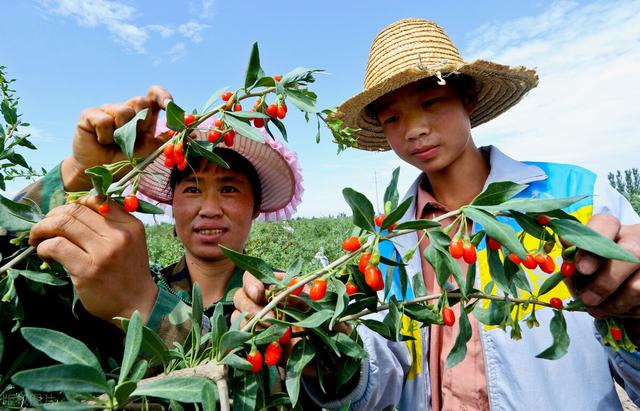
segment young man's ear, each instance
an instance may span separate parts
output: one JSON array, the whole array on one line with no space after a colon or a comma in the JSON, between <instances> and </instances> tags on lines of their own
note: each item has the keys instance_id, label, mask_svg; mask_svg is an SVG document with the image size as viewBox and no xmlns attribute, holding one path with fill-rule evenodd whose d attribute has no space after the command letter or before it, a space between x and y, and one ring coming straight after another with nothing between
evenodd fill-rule
<instances>
[{"instance_id":1,"label":"young man's ear","mask_svg":"<svg viewBox=\"0 0 640 411\"><path fill-rule=\"evenodd\" d=\"M473 100L464 104L464 106L469 115L470 115L474 112L477 107L477 100Z\"/></svg>"}]
</instances>

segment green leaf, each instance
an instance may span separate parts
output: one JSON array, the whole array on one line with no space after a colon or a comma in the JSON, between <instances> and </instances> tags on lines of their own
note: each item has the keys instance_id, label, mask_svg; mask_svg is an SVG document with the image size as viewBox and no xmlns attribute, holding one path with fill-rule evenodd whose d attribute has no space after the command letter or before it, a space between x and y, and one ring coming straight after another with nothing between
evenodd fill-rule
<instances>
[{"instance_id":1,"label":"green leaf","mask_svg":"<svg viewBox=\"0 0 640 411\"><path fill-rule=\"evenodd\" d=\"M247 89L254 85L257 79L263 77L264 75L263 69L261 68L260 61L258 44L254 42L251 52L248 64L246 71L244 88Z\"/></svg>"},{"instance_id":2,"label":"green leaf","mask_svg":"<svg viewBox=\"0 0 640 411\"><path fill-rule=\"evenodd\" d=\"M590 197L587 195L560 199L521 198L512 199L497 205L474 205L473 208L481 209L490 212L494 212L508 210L513 210L525 213L529 212L538 213L542 213L558 209L563 209L585 198Z\"/></svg>"},{"instance_id":3,"label":"green leaf","mask_svg":"<svg viewBox=\"0 0 640 411\"><path fill-rule=\"evenodd\" d=\"M260 143L264 143L264 139L262 135L258 130L247 123L234 116L233 113L229 112L225 114L224 119L225 123L228 124L232 128L238 133L243 136L251 139L256 141Z\"/></svg>"},{"instance_id":4,"label":"green leaf","mask_svg":"<svg viewBox=\"0 0 640 411\"><path fill-rule=\"evenodd\" d=\"M429 220L411 220L413 221L408 221L400 223L396 226L395 230L402 230L406 229L415 230L426 230L432 228L441 226L440 222Z\"/></svg>"},{"instance_id":5,"label":"green leaf","mask_svg":"<svg viewBox=\"0 0 640 411\"><path fill-rule=\"evenodd\" d=\"M538 297L543 295L547 293L557 286L563 279L564 277L562 274L558 273L554 273L547 278L541 286L539 291L537 295L538 295Z\"/></svg>"},{"instance_id":6,"label":"green leaf","mask_svg":"<svg viewBox=\"0 0 640 411\"><path fill-rule=\"evenodd\" d=\"M177 131L183 131L186 127L184 121L185 111L177 105L172 101L169 101L167 105L166 112L166 124L168 128Z\"/></svg>"},{"instance_id":7,"label":"green leaf","mask_svg":"<svg viewBox=\"0 0 640 411\"><path fill-rule=\"evenodd\" d=\"M379 321L367 319L361 319L361 323L373 331L379 334L383 337L390 340L395 341L393 337L392 332L387 325Z\"/></svg>"},{"instance_id":8,"label":"green leaf","mask_svg":"<svg viewBox=\"0 0 640 411\"><path fill-rule=\"evenodd\" d=\"M248 371L252 370L253 365L246 360L233 353L230 353L223 358L220 362L220 364L224 364L237 369Z\"/></svg>"},{"instance_id":9,"label":"green leaf","mask_svg":"<svg viewBox=\"0 0 640 411\"><path fill-rule=\"evenodd\" d=\"M473 313L477 320L486 325L500 325L504 323L508 317L510 310L509 305L503 301L498 301L492 300L489 305L488 309L483 308L481 304L477 304L474 309Z\"/></svg>"},{"instance_id":10,"label":"green leaf","mask_svg":"<svg viewBox=\"0 0 640 411\"><path fill-rule=\"evenodd\" d=\"M353 224L359 227L370 232L376 231L373 225L374 215L374 210L373 206L366 196L350 188L345 188L343 191L343 195L353 212Z\"/></svg>"},{"instance_id":11,"label":"green leaf","mask_svg":"<svg viewBox=\"0 0 640 411\"><path fill-rule=\"evenodd\" d=\"M314 357L315 353L311 343L305 339L303 339L294 346L289 356L286 367L286 387L290 397L292 405L295 406L298 400L300 387L300 379L304 368Z\"/></svg>"},{"instance_id":12,"label":"green leaf","mask_svg":"<svg viewBox=\"0 0 640 411\"><path fill-rule=\"evenodd\" d=\"M559 359L567 353L570 341L569 336L567 332L565 319L561 310L554 310L554 316L550 323L550 330L553 337L553 344L535 357L538 358L553 360Z\"/></svg>"},{"instance_id":13,"label":"green leaf","mask_svg":"<svg viewBox=\"0 0 640 411\"><path fill-rule=\"evenodd\" d=\"M79 364L61 364L48 367L33 369L19 372L14 375L11 380L15 384L25 388L37 391L52 392L56 391L71 392L104 393L109 391L109 387L102 372L91 366Z\"/></svg>"},{"instance_id":14,"label":"green leaf","mask_svg":"<svg viewBox=\"0 0 640 411\"><path fill-rule=\"evenodd\" d=\"M286 128L283 122L276 118L272 118L269 123L273 123L278 129L282 136L285 141L288 141ZM268 130L268 123L265 122L265 125Z\"/></svg>"},{"instance_id":15,"label":"green leaf","mask_svg":"<svg viewBox=\"0 0 640 411\"><path fill-rule=\"evenodd\" d=\"M214 164L218 165L224 168L229 169L230 167L223 159L213 152L214 147L213 143L206 141L195 140L189 137L189 150L192 150L194 154L200 157L206 158L210 162Z\"/></svg>"},{"instance_id":16,"label":"green leaf","mask_svg":"<svg viewBox=\"0 0 640 411\"><path fill-rule=\"evenodd\" d=\"M113 181L113 175L106 167L102 166L95 166L85 170L85 174L89 176L92 182L93 186L98 194L102 195L106 194L109 187Z\"/></svg>"},{"instance_id":17,"label":"green leaf","mask_svg":"<svg viewBox=\"0 0 640 411\"><path fill-rule=\"evenodd\" d=\"M1 195L0 196L0 226L8 231L17 232L30 230L32 225L40 221L44 216L37 210L26 204L15 202Z\"/></svg>"},{"instance_id":18,"label":"green leaf","mask_svg":"<svg viewBox=\"0 0 640 411\"><path fill-rule=\"evenodd\" d=\"M0 109L7 124L12 125L16 124L17 120L17 113L15 108L10 106L6 100L3 100L1 104L0 105Z\"/></svg>"},{"instance_id":19,"label":"green leaf","mask_svg":"<svg viewBox=\"0 0 640 411\"><path fill-rule=\"evenodd\" d=\"M58 278L49 273L27 270L16 270L10 269L15 273L35 282L42 283L54 286L59 286L68 284L68 282L64 280Z\"/></svg>"},{"instance_id":20,"label":"green leaf","mask_svg":"<svg viewBox=\"0 0 640 411\"><path fill-rule=\"evenodd\" d=\"M297 107L304 112L311 113L318 113L321 111L316 107L317 95L311 91L304 89L285 89L285 93L289 101L290 101Z\"/></svg>"},{"instance_id":21,"label":"green leaf","mask_svg":"<svg viewBox=\"0 0 640 411\"><path fill-rule=\"evenodd\" d=\"M404 313L409 317L421 323L432 324L437 323L439 320L437 313L433 310L431 306L426 306L420 303L413 303L403 306Z\"/></svg>"},{"instance_id":22,"label":"green leaf","mask_svg":"<svg viewBox=\"0 0 640 411\"><path fill-rule=\"evenodd\" d=\"M283 283L288 284L292 278L299 275L301 271L302 267L302 260L299 256L295 260L287 269Z\"/></svg>"},{"instance_id":23,"label":"green leaf","mask_svg":"<svg viewBox=\"0 0 640 411\"><path fill-rule=\"evenodd\" d=\"M585 250L604 258L625 261L635 263L640 263L639 259L635 257L611 240L599 234L592 229L578 222L571 220L554 219L548 224L562 239L571 243L580 249Z\"/></svg>"},{"instance_id":24,"label":"green leaf","mask_svg":"<svg viewBox=\"0 0 640 411\"><path fill-rule=\"evenodd\" d=\"M101 367L98 360L85 344L78 340L68 336L64 333L44 328L23 327L20 331L25 340L34 347L56 361L69 365L74 364L86 365L100 371Z\"/></svg>"},{"instance_id":25,"label":"green leaf","mask_svg":"<svg viewBox=\"0 0 640 411\"><path fill-rule=\"evenodd\" d=\"M223 93L228 90L229 87L224 87L214 92L204 105L201 111L203 113L205 113L222 94Z\"/></svg>"},{"instance_id":26,"label":"green leaf","mask_svg":"<svg viewBox=\"0 0 640 411\"><path fill-rule=\"evenodd\" d=\"M142 338L142 326L140 314L136 309L133 314L127 325L127 331L125 340L125 344L122 363L118 383L119 385L125 380L140 350Z\"/></svg>"},{"instance_id":27,"label":"green leaf","mask_svg":"<svg viewBox=\"0 0 640 411\"><path fill-rule=\"evenodd\" d=\"M220 341L220 352L225 353L230 349L232 349L241 345L252 337L251 333L240 331L228 331L221 336Z\"/></svg>"},{"instance_id":28,"label":"green leaf","mask_svg":"<svg viewBox=\"0 0 640 411\"><path fill-rule=\"evenodd\" d=\"M56 410L65 411L80 411L89 410L104 409L104 407L97 404L89 404L72 401L64 401L60 402L43 404L41 408L45 411L58 411Z\"/></svg>"},{"instance_id":29,"label":"green leaf","mask_svg":"<svg viewBox=\"0 0 640 411\"><path fill-rule=\"evenodd\" d=\"M530 216L513 210L509 210L510 214L516 221L521 228L526 232L536 238L542 239L544 235L546 239L550 238L550 235L545 233L546 230L541 225L537 223L536 219Z\"/></svg>"},{"instance_id":30,"label":"green leaf","mask_svg":"<svg viewBox=\"0 0 640 411\"><path fill-rule=\"evenodd\" d=\"M237 252L221 245L219 245L225 255L234 262L236 266L254 275L257 279L266 284L280 284L280 283L275 276L272 268L265 262L262 259Z\"/></svg>"},{"instance_id":31,"label":"green leaf","mask_svg":"<svg viewBox=\"0 0 640 411\"><path fill-rule=\"evenodd\" d=\"M146 326L143 326L142 333L141 349L143 353L149 353L154 358L159 359L164 367L170 362L170 358L168 353L168 349L163 341L156 332Z\"/></svg>"},{"instance_id":32,"label":"green leaf","mask_svg":"<svg viewBox=\"0 0 640 411\"><path fill-rule=\"evenodd\" d=\"M133 368L129 376L129 380L136 383L141 380L145 376L148 369L149 364L148 361L143 359L143 360L138 361Z\"/></svg>"},{"instance_id":33,"label":"green leaf","mask_svg":"<svg viewBox=\"0 0 640 411\"><path fill-rule=\"evenodd\" d=\"M228 113L228 114L240 119L246 119L244 120L257 118L268 119L273 119L269 116L261 112L247 111L235 111Z\"/></svg>"},{"instance_id":34,"label":"green leaf","mask_svg":"<svg viewBox=\"0 0 640 411\"><path fill-rule=\"evenodd\" d=\"M203 411L215 411L217 407L218 393L218 389L211 380L207 380L203 385L201 396L203 408Z\"/></svg>"},{"instance_id":35,"label":"green leaf","mask_svg":"<svg viewBox=\"0 0 640 411\"><path fill-rule=\"evenodd\" d=\"M466 295L470 294L473 290L475 286L476 274L476 264L470 264L467 269L467 273L465 283L465 289L461 291Z\"/></svg>"},{"instance_id":36,"label":"green leaf","mask_svg":"<svg viewBox=\"0 0 640 411\"><path fill-rule=\"evenodd\" d=\"M253 340L256 345L264 345L268 344L273 341L277 341L284 333L288 326L288 325L280 323L275 323L266 329L260 332L255 336Z\"/></svg>"},{"instance_id":37,"label":"green leaf","mask_svg":"<svg viewBox=\"0 0 640 411\"><path fill-rule=\"evenodd\" d=\"M330 319L333 315L333 310L329 309L323 309L312 314L308 317L293 324L300 327L309 328L313 328L318 327L325 322Z\"/></svg>"},{"instance_id":38,"label":"green leaf","mask_svg":"<svg viewBox=\"0 0 640 411\"><path fill-rule=\"evenodd\" d=\"M264 76L259 78L255 84L255 87L275 87L276 83L274 78L270 76Z\"/></svg>"},{"instance_id":39,"label":"green leaf","mask_svg":"<svg viewBox=\"0 0 640 411\"><path fill-rule=\"evenodd\" d=\"M11 155L6 158L11 161L14 164L19 165L26 168L30 168L23 156L17 153L12 153Z\"/></svg>"},{"instance_id":40,"label":"green leaf","mask_svg":"<svg viewBox=\"0 0 640 411\"><path fill-rule=\"evenodd\" d=\"M193 376L187 377L178 377L168 376L162 379L153 380L143 385L138 386L132 395L139 396L145 396L168 399L171 399L182 402L191 403L201 402L202 389L207 380L205 378Z\"/></svg>"},{"instance_id":41,"label":"green leaf","mask_svg":"<svg viewBox=\"0 0 640 411\"><path fill-rule=\"evenodd\" d=\"M334 277L331 277L330 280L336 292L336 303L334 313L329 324L329 329L333 329L335 322L349 304L349 297L346 293L346 287L344 283Z\"/></svg>"},{"instance_id":42,"label":"green leaf","mask_svg":"<svg viewBox=\"0 0 640 411\"><path fill-rule=\"evenodd\" d=\"M515 182L504 181L506 182L497 182L489 184L487 188L474 199L470 204L476 206L485 206L501 204L510 199L528 187L527 185L514 183Z\"/></svg>"},{"instance_id":43,"label":"green leaf","mask_svg":"<svg viewBox=\"0 0 640 411\"><path fill-rule=\"evenodd\" d=\"M400 331L402 324L396 296L394 295L389 299L388 304L388 311L386 315L383 320L383 323L388 327L395 339L395 341L401 341L400 336Z\"/></svg>"},{"instance_id":44,"label":"green leaf","mask_svg":"<svg viewBox=\"0 0 640 411\"><path fill-rule=\"evenodd\" d=\"M337 347L339 348L340 352L352 358L358 359L367 358L368 354L366 350L362 347L362 345L352 339L347 335L341 332L337 332L332 338L335 342Z\"/></svg>"},{"instance_id":45,"label":"green leaf","mask_svg":"<svg viewBox=\"0 0 640 411\"><path fill-rule=\"evenodd\" d=\"M114 141L120 148L130 161L133 159L134 148L137 134L137 127L138 121L145 120L149 109L143 109L136 114L133 118L124 125L115 130L113 135Z\"/></svg>"},{"instance_id":46,"label":"green leaf","mask_svg":"<svg viewBox=\"0 0 640 411\"><path fill-rule=\"evenodd\" d=\"M234 379L233 390L234 394L233 411L254 411L256 408L258 392L259 388L258 383L258 376L251 372L239 372L234 374Z\"/></svg>"},{"instance_id":47,"label":"green leaf","mask_svg":"<svg viewBox=\"0 0 640 411\"><path fill-rule=\"evenodd\" d=\"M467 343L470 339L472 335L472 331L468 316L465 310L461 308L461 312L459 320L459 333L453 347L447 357L445 363L445 368L451 368L461 362L465 358L467 351Z\"/></svg>"},{"instance_id":48,"label":"green leaf","mask_svg":"<svg viewBox=\"0 0 640 411\"><path fill-rule=\"evenodd\" d=\"M30 142L26 137L19 137L21 138L16 138L15 141L18 145L34 150L35 150L38 148Z\"/></svg>"},{"instance_id":49,"label":"green leaf","mask_svg":"<svg viewBox=\"0 0 640 411\"><path fill-rule=\"evenodd\" d=\"M399 193L397 187L399 177L400 167L397 167L392 173L392 177L388 185L385 190L383 198L385 210L384 210L387 215L391 210L396 208L399 200Z\"/></svg>"},{"instance_id":50,"label":"green leaf","mask_svg":"<svg viewBox=\"0 0 640 411\"><path fill-rule=\"evenodd\" d=\"M499 254L497 250L493 250L487 247L486 250L487 250L490 274L492 279L496 284L504 293L514 295L515 294L512 289L511 284L508 278L505 273L503 262L500 259Z\"/></svg>"},{"instance_id":51,"label":"green leaf","mask_svg":"<svg viewBox=\"0 0 640 411\"><path fill-rule=\"evenodd\" d=\"M473 207L467 207L463 209L464 215L482 226L487 235L491 237L522 259L524 259L526 252L519 240L516 233L510 225L500 222L491 214Z\"/></svg>"},{"instance_id":52,"label":"green leaf","mask_svg":"<svg viewBox=\"0 0 640 411\"><path fill-rule=\"evenodd\" d=\"M203 302L201 288L198 282L194 282L192 288L192 302L191 306L192 310L191 316L192 324L192 330L196 329L199 330L202 328L203 306ZM199 345L197 342L195 346Z\"/></svg>"},{"instance_id":53,"label":"green leaf","mask_svg":"<svg viewBox=\"0 0 640 411\"><path fill-rule=\"evenodd\" d=\"M389 214L385 218L381 227L381 230L385 230L394 223L401 219L405 214L408 209L411 205L413 201L413 197L409 196L397 207Z\"/></svg>"},{"instance_id":54,"label":"green leaf","mask_svg":"<svg viewBox=\"0 0 640 411\"><path fill-rule=\"evenodd\" d=\"M126 381L116 386L114 395L119 406L122 407L129 399L130 395L134 392L137 387L136 382L132 381Z\"/></svg>"}]
</instances>

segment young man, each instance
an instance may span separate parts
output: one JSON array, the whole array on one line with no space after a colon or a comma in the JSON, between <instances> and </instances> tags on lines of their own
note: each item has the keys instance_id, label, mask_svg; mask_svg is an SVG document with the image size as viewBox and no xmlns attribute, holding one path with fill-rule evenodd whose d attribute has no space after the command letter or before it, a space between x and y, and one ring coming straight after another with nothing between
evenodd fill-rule
<instances>
[{"instance_id":1,"label":"young man","mask_svg":"<svg viewBox=\"0 0 640 411\"><path fill-rule=\"evenodd\" d=\"M491 182L510 181L530 185L520 196L529 197L566 197L585 194L594 195L565 210L640 257L640 219L627 202L603 180L587 170L570 165L520 162L506 156L494 147L477 148L470 133L472 128L492 119L517 103L538 81L536 72L522 67L513 68L485 61L465 62L442 29L434 23L419 19L407 19L396 22L382 31L373 42L365 75L364 90L344 103L337 114L350 127L360 128L358 148L373 151L393 150L400 158L422 171L407 194L415 200L403 219L432 218L467 204ZM405 343L392 343L363 326L358 329L370 358L363 362L356 388L339 400L325 395L308 379L304 384L312 397L325 408L336 409L350 402L352 410L416 410L621 409L613 384L612 375L622 384L636 404L640 404L640 354L624 352L615 353L600 343L591 316L585 313L565 313L571 346L567 355L555 361L534 358L551 343L548 328L553 310L543 309L536 313L541 326L530 330L524 327L521 341L516 341L499 328L486 328L471 316L473 333L465 360L451 369L445 369L444 363L457 335L458 327L409 328L404 330L416 339ZM576 260L578 271L589 281L578 290L573 290L591 309L594 316L640 313L640 273L638 264L599 260L593 255L582 254ZM409 281L417 272L422 274L428 293L440 292L433 270L420 253L416 253L406 268ZM403 255L419 241L416 233L394 238L397 255ZM479 263L476 287L480 289L489 281L488 266ZM236 306L242 306L241 296L255 295L254 284L245 279L246 294L236 293ZM538 288L546 275L533 270L529 275L533 287ZM550 297L569 298L571 292L565 287L558 287ZM628 319L627 330L637 332L640 328L637 319ZM393 248L389 243L380 253L391 259ZM391 287L399 299L412 299L412 294L400 296L394 283ZM559 259L557 248L551 255ZM524 244L529 249L538 245ZM426 241L419 248L424 252Z\"/></svg>"}]
</instances>

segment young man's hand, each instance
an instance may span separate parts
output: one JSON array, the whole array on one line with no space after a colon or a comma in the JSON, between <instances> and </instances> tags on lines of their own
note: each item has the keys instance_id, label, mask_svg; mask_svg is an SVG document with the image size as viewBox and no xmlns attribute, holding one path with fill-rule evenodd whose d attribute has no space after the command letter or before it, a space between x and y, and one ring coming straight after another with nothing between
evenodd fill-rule
<instances>
[{"instance_id":1,"label":"young man's hand","mask_svg":"<svg viewBox=\"0 0 640 411\"><path fill-rule=\"evenodd\" d=\"M159 86L151 86L146 95L132 98L125 102L104 105L98 108L88 108L83 111L77 124L73 140L73 154L63 161L61 171L64 186L67 191L79 191L91 189L91 181L84 173L85 169L98 165L112 163L126 158L113 139L114 130L129 122L140 110L149 109L146 120L138 125L138 135L135 147L135 156L146 156L168 139L167 135L155 137L155 126L160 110L165 109L172 96L168 91Z\"/></svg>"},{"instance_id":2,"label":"young man's hand","mask_svg":"<svg viewBox=\"0 0 640 411\"><path fill-rule=\"evenodd\" d=\"M587 280L578 288L577 294L590 309L591 314L598 318L603 318L609 315L640 315L640 264L611 260L602 259L588 252L579 251L576 257L576 268ZM613 216L606 214L600 214L592 216L587 225L602 235L612 240L635 256L640 258L640 224L632 225L623 225ZM640 319L631 319L626 323L638 343L640 335Z\"/></svg>"},{"instance_id":3,"label":"young man's hand","mask_svg":"<svg viewBox=\"0 0 640 411\"><path fill-rule=\"evenodd\" d=\"M44 259L57 261L67 269L80 300L87 311L97 317L118 325L120 321L112 321L115 316L130 318L134 311L139 310L145 324L150 315L158 293L158 289L150 274L143 223L128 213L119 205L111 200L109 212L104 216L97 212L102 200L96 197L84 197L76 202L55 208L48 213L44 219L32 227L29 240L30 244L37 247L37 253Z\"/></svg>"}]
</instances>

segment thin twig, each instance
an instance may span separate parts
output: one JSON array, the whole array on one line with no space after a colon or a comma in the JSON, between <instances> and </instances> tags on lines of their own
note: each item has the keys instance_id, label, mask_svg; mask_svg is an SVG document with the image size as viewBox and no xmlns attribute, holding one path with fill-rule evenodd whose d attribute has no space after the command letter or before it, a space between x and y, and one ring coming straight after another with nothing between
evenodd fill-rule
<instances>
[{"instance_id":1,"label":"thin twig","mask_svg":"<svg viewBox=\"0 0 640 411\"><path fill-rule=\"evenodd\" d=\"M0 268L0 274L1 274L12 268L26 258L34 251L35 251L35 247L31 246L27 248L11 260L6 264Z\"/></svg>"}]
</instances>

